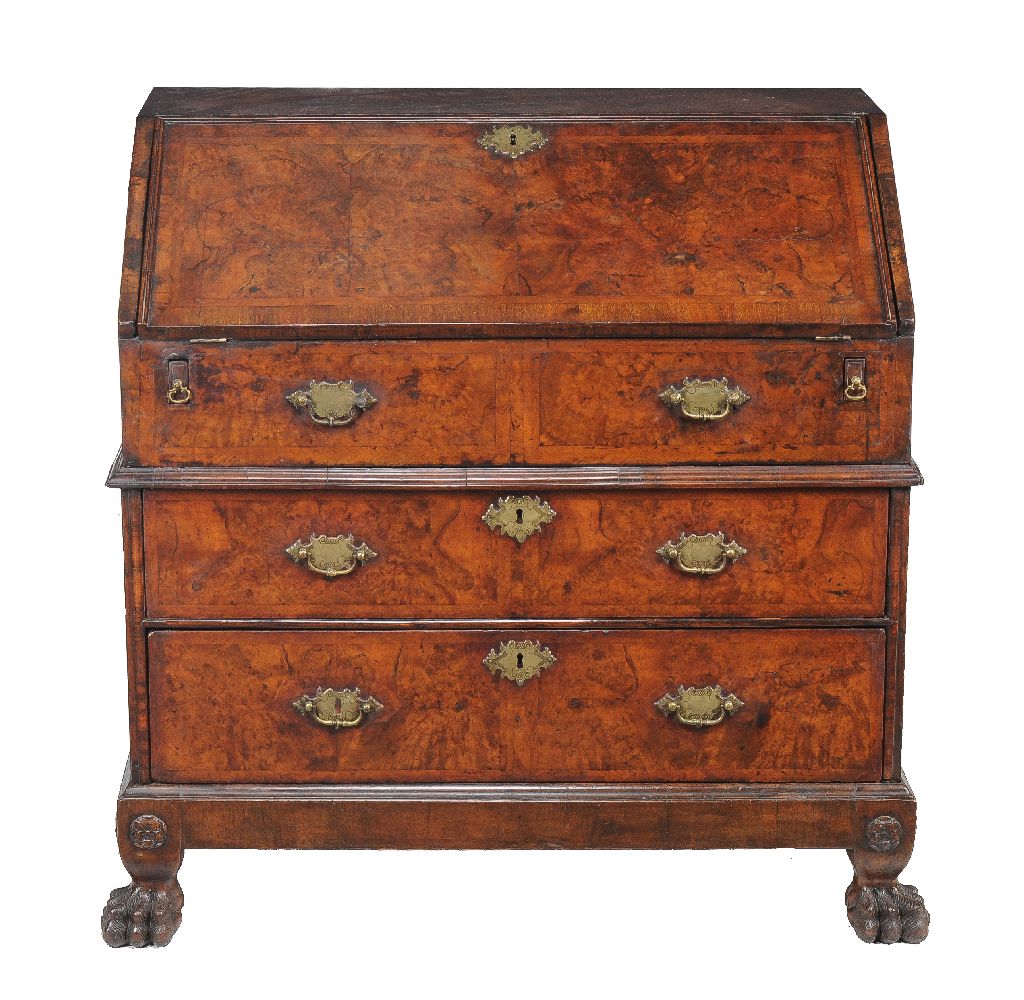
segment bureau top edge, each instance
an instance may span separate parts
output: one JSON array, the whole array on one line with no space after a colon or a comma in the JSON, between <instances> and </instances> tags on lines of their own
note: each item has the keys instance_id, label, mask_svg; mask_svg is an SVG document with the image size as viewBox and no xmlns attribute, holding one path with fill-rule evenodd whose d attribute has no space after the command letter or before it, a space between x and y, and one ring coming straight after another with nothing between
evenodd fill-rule
<instances>
[{"instance_id":1,"label":"bureau top edge","mask_svg":"<svg viewBox=\"0 0 1024 1000\"><path fill-rule=\"evenodd\" d=\"M860 88L522 88L512 89L454 88L223 88L157 87L150 92L139 117L243 117L396 118L443 119L521 117L546 118L634 117L707 115L726 116L834 115L881 114L880 108Z\"/></svg>"},{"instance_id":2,"label":"bureau top edge","mask_svg":"<svg viewBox=\"0 0 1024 1000\"><path fill-rule=\"evenodd\" d=\"M161 89L153 93L136 125L119 312L119 333L165 339L226 334L257 339L350 338L362 335L574 335L654 333L697 336L891 336L913 332L913 312L885 118L861 91L280 91Z\"/></svg>"}]
</instances>

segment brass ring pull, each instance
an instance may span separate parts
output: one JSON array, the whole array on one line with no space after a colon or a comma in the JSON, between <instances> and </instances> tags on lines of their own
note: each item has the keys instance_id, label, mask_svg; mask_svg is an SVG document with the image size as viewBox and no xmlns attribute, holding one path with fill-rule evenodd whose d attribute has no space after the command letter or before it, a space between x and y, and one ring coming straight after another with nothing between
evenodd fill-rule
<instances>
[{"instance_id":1,"label":"brass ring pull","mask_svg":"<svg viewBox=\"0 0 1024 1000\"><path fill-rule=\"evenodd\" d=\"M188 404L192 398L192 392L190 388L184 384L181 379L175 379L167 392L167 399L171 404L180 405Z\"/></svg>"},{"instance_id":2,"label":"brass ring pull","mask_svg":"<svg viewBox=\"0 0 1024 1000\"><path fill-rule=\"evenodd\" d=\"M284 550L297 563L304 563L312 572L332 578L350 574L358 567L377 557L377 553L364 543L356 541L353 535L330 536L313 534L305 541L298 539Z\"/></svg>"},{"instance_id":3,"label":"brass ring pull","mask_svg":"<svg viewBox=\"0 0 1024 1000\"><path fill-rule=\"evenodd\" d=\"M655 706L669 718L674 716L677 722L690 728L705 728L717 725L729 716L733 715L743 706L743 702L733 694L723 694L721 687L716 685L699 688L680 686L675 693L668 693L656 702Z\"/></svg>"},{"instance_id":4,"label":"brass ring pull","mask_svg":"<svg viewBox=\"0 0 1024 1000\"><path fill-rule=\"evenodd\" d=\"M356 388L352 379L335 382L311 380L307 389L298 389L286 395L285 399L301 412L305 408L314 424L330 427L342 427L353 423L359 415L379 401L365 388Z\"/></svg>"},{"instance_id":5,"label":"brass ring pull","mask_svg":"<svg viewBox=\"0 0 1024 1000\"><path fill-rule=\"evenodd\" d=\"M358 687L340 690L318 687L314 695L302 695L292 704L300 715L308 716L319 725L332 729L351 728L359 725L366 718L383 709L383 705L370 695L364 695Z\"/></svg>"},{"instance_id":6,"label":"brass ring pull","mask_svg":"<svg viewBox=\"0 0 1024 1000\"><path fill-rule=\"evenodd\" d=\"M844 389L844 394L847 399L853 401L860 401L866 398L868 391L867 387L860 375L853 375Z\"/></svg>"},{"instance_id":7,"label":"brass ring pull","mask_svg":"<svg viewBox=\"0 0 1024 1000\"><path fill-rule=\"evenodd\" d=\"M724 419L737 407L750 400L750 396L737 386L730 387L725 377L706 380L686 377L677 385L670 385L659 394L659 398L671 409L677 408L680 416L697 421L712 421Z\"/></svg>"},{"instance_id":8,"label":"brass ring pull","mask_svg":"<svg viewBox=\"0 0 1024 1000\"><path fill-rule=\"evenodd\" d=\"M699 575L710 575L720 573L732 562L747 554L747 550L734 540L726 541L724 533L717 532L700 535L682 533L676 542L668 541L656 551L669 565L674 561L680 572Z\"/></svg>"}]
</instances>

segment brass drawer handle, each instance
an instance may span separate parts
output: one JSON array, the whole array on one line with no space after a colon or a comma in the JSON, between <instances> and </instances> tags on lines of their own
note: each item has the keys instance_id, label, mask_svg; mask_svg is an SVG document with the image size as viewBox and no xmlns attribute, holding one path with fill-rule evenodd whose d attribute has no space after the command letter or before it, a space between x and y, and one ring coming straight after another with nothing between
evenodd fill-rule
<instances>
[{"instance_id":1,"label":"brass drawer handle","mask_svg":"<svg viewBox=\"0 0 1024 1000\"><path fill-rule=\"evenodd\" d=\"M655 551L670 565L674 561L680 571L691 574L708 575L719 573L732 562L747 554L747 550L733 540L727 542L722 532L700 535L682 533L676 542L669 541Z\"/></svg>"},{"instance_id":2,"label":"brass drawer handle","mask_svg":"<svg viewBox=\"0 0 1024 1000\"><path fill-rule=\"evenodd\" d=\"M167 392L167 399L171 404L180 405L188 404L192 398L192 392L190 388L184 384L183 379L177 378L172 383Z\"/></svg>"},{"instance_id":3,"label":"brass drawer handle","mask_svg":"<svg viewBox=\"0 0 1024 1000\"><path fill-rule=\"evenodd\" d=\"M546 502L537 497L519 496L521 497L507 496L490 505L483 515L482 520L492 531L497 530L521 544L529 537L554 519L557 512Z\"/></svg>"},{"instance_id":4,"label":"brass drawer handle","mask_svg":"<svg viewBox=\"0 0 1024 1000\"><path fill-rule=\"evenodd\" d=\"M850 378L844 389L844 394L847 399L853 401L860 401L866 398L868 393L868 389L861 376L853 374Z\"/></svg>"},{"instance_id":5,"label":"brass drawer handle","mask_svg":"<svg viewBox=\"0 0 1024 1000\"><path fill-rule=\"evenodd\" d=\"M297 563L304 562L311 571L331 578L350 574L358 567L377 557L377 553L364 543L356 541L352 534L332 536L312 534L306 542L300 539L286 547L285 552Z\"/></svg>"},{"instance_id":6,"label":"brass drawer handle","mask_svg":"<svg viewBox=\"0 0 1024 1000\"><path fill-rule=\"evenodd\" d=\"M356 388L352 379L335 382L311 380L307 389L298 389L286 395L287 401L300 411L306 409L314 423L330 427L338 427L350 425L361 414L379 401L365 388Z\"/></svg>"},{"instance_id":7,"label":"brass drawer handle","mask_svg":"<svg viewBox=\"0 0 1024 1000\"><path fill-rule=\"evenodd\" d=\"M686 377L677 385L670 385L659 394L659 398L671 409L677 408L680 416L697 421L719 420L728 416L734 409L748 401L751 397L737 386L730 387L725 377L708 380Z\"/></svg>"},{"instance_id":8,"label":"brass drawer handle","mask_svg":"<svg viewBox=\"0 0 1024 1000\"><path fill-rule=\"evenodd\" d=\"M557 657L549 648L541 646L539 642L526 640L500 643L498 649L492 649L482 661L492 675L500 675L521 686L528 680L538 676L542 672L556 662Z\"/></svg>"},{"instance_id":9,"label":"brass drawer handle","mask_svg":"<svg viewBox=\"0 0 1024 1000\"><path fill-rule=\"evenodd\" d=\"M719 724L727 717L735 714L745 704L733 694L723 694L720 685L697 688L680 686L675 693L667 693L654 705L669 718L675 717L679 723L691 728L704 728Z\"/></svg>"},{"instance_id":10,"label":"brass drawer handle","mask_svg":"<svg viewBox=\"0 0 1024 1000\"><path fill-rule=\"evenodd\" d=\"M318 687L314 695L301 695L292 705L301 715L308 716L320 725L333 729L356 727L366 718L383 709L383 705L370 695L364 695L358 687L339 689Z\"/></svg>"}]
</instances>

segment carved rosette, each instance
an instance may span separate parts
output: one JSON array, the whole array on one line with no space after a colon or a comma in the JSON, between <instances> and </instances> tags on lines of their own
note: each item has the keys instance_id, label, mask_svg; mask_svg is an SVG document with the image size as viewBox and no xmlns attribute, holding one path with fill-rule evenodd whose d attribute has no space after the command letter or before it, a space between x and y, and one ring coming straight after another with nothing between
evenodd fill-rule
<instances>
[{"instance_id":1,"label":"carved rosette","mask_svg":"<svg viewBox=\"0 0 1024 1000\"><path fill-rule=\"evenodd\" d=\"M903 828L898 818L890 815L883 815L872 819L865 827L865 840L868 847L873 851L883 853L895 851L903 841Z\"/></svg>"},{"instance_id":2,"label":"carved rosette","mask_svg":"<svg viewBox=\"0 0 1024 1000\"><path fill-rule=\"evenodd\" d=\"M154 850L162 847L166 840L167 834L167 826L161 818L152 814L143 814L132 819L129 828L129 840L137 850Z\"/></svg>"}]
</instances>

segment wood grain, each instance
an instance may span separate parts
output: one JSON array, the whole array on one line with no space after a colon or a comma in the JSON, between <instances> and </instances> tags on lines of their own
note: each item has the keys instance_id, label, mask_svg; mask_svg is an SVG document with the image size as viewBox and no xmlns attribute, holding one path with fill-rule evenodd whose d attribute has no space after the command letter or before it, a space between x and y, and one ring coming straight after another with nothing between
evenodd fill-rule
<instances>
[{"instance_id":1,"label":"wood grain","mask_svg":"<svg viewBox=\"0 0 1024 1000\"><path fill-rule=\"evenodd\" d=\"M588 780L596 781L677 780L878 780L881 766L881 714L884 680L884 633L877 630L777 630L613 632L511 633L429 633L155 632L149 637L154 777L156 781L363 781ZM739 713L711 730L689 730L665 718L652 703L679 685L721 684L746 702ZM383 710L354 730L330 731L297 714L291 701L321 686L359 687L383 702ZM559 661L523 688L488 673L481 661L490 648L507 639L536 638L550 644Z\"/></svg>"},{"instance_id":2,"label":"wood grain","mask_svg":"<svg viewBox=\"0 0 1024 1000\"><path fill-rule=\"evenodd\" d=\"M760 848L851 848L862 844L867 819L880 813L898 817L906 829L913 830L917 805L905 780L880 783L692 783L488 784L286 785L170 784L124 785L120 798L132 812L161 813L169 807L179 810L187 848L437 848L444 849L531 848L665 849Z\"/></svg>"},{"instance_id":3,"label":"wood grain","mask_svg":"<svg viewBox=\"0 0 1024 1000\"><path fill-rule=\"evenodd\" d=\"M151 616L174 618L524 617L528 618L881 616L885 612L888 499L886 491L709 491L692 494L651 490L595 493L562 492L554 499L556 519L522 544L488 528L481 518L496 495L472 492L352 492L317 494L149 492L145 501L147 605ZM685 533L699 534L722 531L748 549L747 554L717 575L704 577L683 573L657 556L657 548ZM327 578L293 562L284 551L289 544L314 534L351 534L379 555L345 577Z\"/></svg>"},{"instance_id":4,"label":"wood grain","mask_svg":"<svg viewBox=\"0 0 1024 1000\"><path fill-rule=\"evenodd\" d=\"M295 342L200 344L122 341L123 433L125 462L140 466L319 466L624 465L675 463L889 463L908 460L912 339L831 343L739 341L709 346L708 341L526 341L339 344ZM379 401L347 427L320 427L288 403L285 395L315 379L354 379ZM723 377L752 398L722 420L698 422L681 418L657 397L663 389L686 378ZM193 402L177 407L167 401L168 362L187 358ZM865 358L869 396L858 404L843 397L844 358Z\"/></svg>"},{"instance_id":5,"label":"wood grain","mask_svg":"<svg viewBox=\"0 0 1024 1000\"><path fill-rule=\"evenodd\" d=\"M497 157L480 147L481 126L447 122L189 122L164 120L159 175L150 200L155 249L140 326L153 336L190 328L268 331L287 326L293 336L328 328L445 324L491 327L513 323L559 326L658 323L694 328L739 326L861 328L870 335L895 329L896 320L874 236L882 227L867 194L862 136L854 120L544 123L548 144L518 161Z\"/></svg>"}]
</instances>

